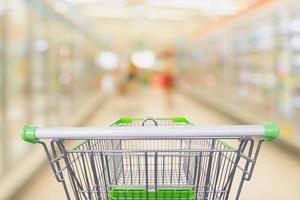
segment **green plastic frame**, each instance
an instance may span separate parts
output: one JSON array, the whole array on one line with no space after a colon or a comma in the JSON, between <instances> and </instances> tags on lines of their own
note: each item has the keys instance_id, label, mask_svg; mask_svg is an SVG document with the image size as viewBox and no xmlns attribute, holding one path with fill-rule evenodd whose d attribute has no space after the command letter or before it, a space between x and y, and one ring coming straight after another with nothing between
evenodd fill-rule
<instances>
[{"instance_id":1,"label":"green plastic frame","mask_svg":"<svg viewBox=\"0 0 300 200\"><path fill-rule=\"evenodd\" d=\"M128 117L124 118L119 118L118 120L111 124L111 126L116 125L127 124L134 123L132 122L138 120L141 121L145 119L143 118L131 118ZM194 124L192 123L187 119L183 117L174 117L172 118L154 118L157 120L172 120L173 123L177 123L190 124Z\"/></svg>"},{"instance_id":2,"label":"green plastic frame","mask_svg":"<svg viewBox=\"0 0 300 200\"><path fill-rule=\"evenodd\" d=\"M109 198L113 200L132 199L132 200L139 199L146 199L148 196L148 199L194 199L195 197L195 191L192 190L192 188L158 188L157 191L148 191L144 188L113 188L109 193Z\"/></svg>"}]
</instances>

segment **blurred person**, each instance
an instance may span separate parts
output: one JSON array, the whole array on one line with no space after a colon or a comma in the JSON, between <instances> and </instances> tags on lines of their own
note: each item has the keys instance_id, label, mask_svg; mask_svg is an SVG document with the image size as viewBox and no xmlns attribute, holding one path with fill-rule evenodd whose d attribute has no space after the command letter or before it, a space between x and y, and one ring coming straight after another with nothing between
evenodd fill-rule
<instances>
[{"instance_id":1,"label":"blurred person","mask_svg":"<svg viewBox=\"0 0 300 200\"><path fill-rule=\"evenodd\" d=\"M114 72L114 74L116 82L116 87L118 94L123 95L125 95L127 92L127 81L128 83L127 73L123 73L125 72L124 70L125 66L121 65L119 65L117 69Z\"/></svg>"},{"instance_id":2,"label":"blurred person","mask_svg":"<svg viewBox=\"0 0 300 200\"><path fill-rule=\"evenodd\" d=\"M162 67L163 69L160 78L160 85L162 89L164 96L165 106L167 109L171 109L173 105L172 96L172 92L174 85L174 69L175 65L174 54L174 48L172 47L167 47L162 53L161 57L162 63Z\"/></svg>"},{"instance_id":3,"label":"blurred person","mask_svg":"<svg viewBox=\"0 0 300 200\"><path fill-rule=\"evenodd\" d=\"M137 66L131 61L133 60L129 60L128 66L127 69L126 82L127 80L127 91L129 91L131 93L137 92L138 88L138 71Z\"/></svg>"},{"instance_id":4,"label":"blurred person","mask_svg":"<svg viewBox=\"0 0 300 200\"><path fill-rule=\"evenodd\" d=\"M148 87L150 82L150 72L145 70L145 71L142 72L141 76L140 80L141 78L141 83L143 87Z\"/></svg>"}]
</instances>

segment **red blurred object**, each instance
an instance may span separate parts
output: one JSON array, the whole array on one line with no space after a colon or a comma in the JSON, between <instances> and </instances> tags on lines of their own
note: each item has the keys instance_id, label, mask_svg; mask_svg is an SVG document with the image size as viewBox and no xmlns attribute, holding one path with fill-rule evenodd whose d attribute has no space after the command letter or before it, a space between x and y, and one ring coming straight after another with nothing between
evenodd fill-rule
<instances>
[{"instance_id":1,"label":"red blurred object","mask_svg":"<svg viewBox=\"0 0 300 200\"><path fill-rule=\"evenodd\" d=\"M170 89L173 85L173 81L174 79L172 74L168 73L165 73L161 75L161 79L160 82L163 89Z\"/></svg>"}]
</instances>

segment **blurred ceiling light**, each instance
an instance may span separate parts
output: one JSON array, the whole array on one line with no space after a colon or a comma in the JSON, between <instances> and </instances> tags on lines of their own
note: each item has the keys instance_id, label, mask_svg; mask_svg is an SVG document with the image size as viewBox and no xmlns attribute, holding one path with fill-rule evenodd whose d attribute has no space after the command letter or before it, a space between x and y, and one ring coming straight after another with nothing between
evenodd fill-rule
<instances>
[{"instance_id":1,"label":"blurred ceiling light","mask_svg":"<svg viewBox=\"0 0 300 200\"><path fill-rule=\"evenodd\" d=\"M155 20L186 20L190 19L194 16L194 12L185 11L183 10L173 9L169 9L153 8L147 9L143 6L130 8L131 7L118 7L104 6L100 6L102 7L97 7L89 8L85 9L84 15L89 17L106 18L126 18L141 17L146 19Z\"/></svg>"},{"instance_id":2,"label":"blurred ceiling light","mask_svg":"<svg viewBox=\"0 0 300 200\"><path fill-rule=\"evenodd\" d=\"M223 0L214 4L208 4L207 7L203 7L203 8L199 10L201 10L201 14L209 16L217 16L228 15L232 15L237 14L238 10L239 10L237 6L235 4L225 1L227 0Z\"/></svg>"},{"instance_id":3,"label":"blurred ceiling light","mask_svg":"<svg viewBox=\"0 0 300 200\"><path fill-rule=\"evenodd\" d=\"M83 14L89 17L110 18L128 18L132 17L132 13L130 9L125 7L116 7L104 6L100 6L102 7L97 7L86 9L86 10Z\"/></svg>"},{"instance_id":4,"label":"blurred ceiling light","mask_svg":"<svg viewBox=\"0 0 300 200\"><path fill-rule=\"evenodd\" d=\"M184 8L193 9L197 9L202 7L206 0L147 0L147 4L154 7L171 7Z\"/></svg>"},{"instance_id":5,"label":"blurred ceiling light","mask_svg":"<svg viewBox=\"0 0 300 200\"><path fill-rule=\"evenodd\" d=\"M127 4L127 0L64 0L64 1L69 3L84 4L95 4L110 5L119 6L123 6Z\"/></svg>"},{"instance_id":6,"label":"blurred ceiling light","mask_svg":"<svg viewBox=\"0 0 300 200\"><path fill-rule=\"evenodd\" d=\"M40 51L46 51L48 48L48 42L45 40L37 40L36 45L37 50Z\"/></svg>"},{"instance_id":7,"label":"blurred ceiling light","mask_svg":"<svg viewBox=\"0 0 300 200\"><path fill-rule=\"evenodd\" d=\"M237 3L232 0L149 0L147 1L148 5L155 7L171 7L176 8L191 9L195 9L201 11L202 14L209 15L231 15L237 13L239 7Z\"/></svg>"},{"instance_id":8,"label":"blurred ceiling light","mask_svg":"<svg viewBox=\"0 0 300 200\"><path fill-rule=\"evenodd\" d=\"M150 51L143 51L141 52L137 52L133 53L131 57L131 61L138 67L140 68L144 68L148 69L154 67L155 61L155 55Z\"/></svg>"},{"instance_id":9,"label":"blurred ceiling light","mask_svg":"<svg viewBox=\"0 0 300 200\"><path fill-rule=\"evenodd\" d=\"M105 52L101 53L98 57L98 62L102 68L103 66L103 68L108 70L112 70L116 68L117 68L119 60L118 56L115 53L111 52Z\"/></svg>"},{"instance_id":10,"label":"blurred ceiling light","mask_svg":"<svg viewBox=\"0 0 300 200\"><path fill-rule=\"evenodd\" d=\"M154 9L152 8L149 13L149 19L154 20L187 20L192 18L193 17L193 13L187 11L171 9Z\"/></svg>"}]
</instances>

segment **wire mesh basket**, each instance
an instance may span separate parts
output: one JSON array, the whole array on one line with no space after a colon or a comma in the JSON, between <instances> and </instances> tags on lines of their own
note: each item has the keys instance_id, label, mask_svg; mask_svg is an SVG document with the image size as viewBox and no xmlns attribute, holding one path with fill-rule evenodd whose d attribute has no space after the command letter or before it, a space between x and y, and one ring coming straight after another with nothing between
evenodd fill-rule
<instances>
[{"instance_id":1,"label":"wire mesh basket","mask_svg":"<svg viewBox=\"0 0 300 200\"><path fill-rule=\"evenodd\" d=\"M278 125L272 124L261 126L257 125L231 126L195 126L184 118L156 119L150 118L142 119L122 118L106 128L38 128L28 126L24 127L22 135L24 139L33 143L39 143L43 146L57 181L62 183L67 199L99 199L112 200L181 199L192 200L239 199L244 182L250 180L258 155L262 141L275 139L279 133ZM68 148L68 144L81 139L85 139L72 148ZM255 140L254 136L263 136L261 140ZM47 143L41 139L52 139Z\"/></svg>"}]
</instances>

